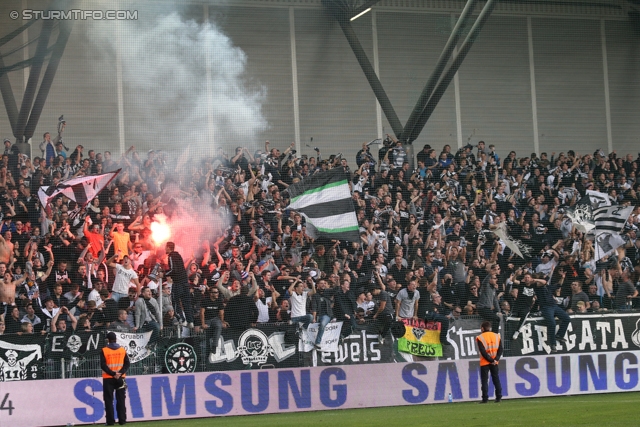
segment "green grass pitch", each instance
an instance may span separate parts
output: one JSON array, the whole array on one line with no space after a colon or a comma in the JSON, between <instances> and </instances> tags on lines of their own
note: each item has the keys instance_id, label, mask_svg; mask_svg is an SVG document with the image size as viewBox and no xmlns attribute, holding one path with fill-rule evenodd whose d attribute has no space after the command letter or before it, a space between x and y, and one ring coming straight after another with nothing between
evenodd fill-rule
<instances>
[{"instance_id":1,"label":"green grass pitch","mask_svg":"<svg viewBox=\"0 0 640 427\"><path fill-rule=\"evenodd\" d=\"M492 401L483 405L474 402L360 409L338 410L277 414L174 420L141 423L141 427L155 426L164 427L256 427L285 427L290 426L295 427L384 426L460 426L515 427L536 426L640 426L640 416L638 412L640 405L640 392L568 396L540 398L505 400L498 404Z\"/></svg>"}]
</instances>

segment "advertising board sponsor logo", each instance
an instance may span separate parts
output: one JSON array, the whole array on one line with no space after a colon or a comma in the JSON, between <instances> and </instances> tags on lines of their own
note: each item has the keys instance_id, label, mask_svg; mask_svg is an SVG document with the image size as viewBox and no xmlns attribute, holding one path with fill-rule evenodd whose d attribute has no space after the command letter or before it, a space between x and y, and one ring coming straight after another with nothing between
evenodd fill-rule
<instances>
[{"instance_id":1,"label":"advertising board sponsor logo","mask_svg":"<svg viewBox=\"0 0 640 427\"><path fill-rule=\"evenodd\" d=\"M378 340L378 335L364 329L358 330L344 338L343 342L339 343L337 337L335 342L329 343L330 346L335 346L336 351L322 351L319 359L320 365L352 364L392 362L390 347L383 354L382 347Z\"/></svg>"}]
</instances>

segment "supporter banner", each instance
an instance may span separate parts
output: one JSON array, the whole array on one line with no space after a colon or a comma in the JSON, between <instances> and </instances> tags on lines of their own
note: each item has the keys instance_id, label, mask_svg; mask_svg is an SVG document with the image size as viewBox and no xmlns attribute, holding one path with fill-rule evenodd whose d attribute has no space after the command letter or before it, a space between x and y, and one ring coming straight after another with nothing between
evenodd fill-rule
<instances>
[{"instance_id":1,"label":"supporter banner","mask_svg":"<svg viewBox=\"0 0 640 427\"><path fill-rule=\"evenodd\" d=\"M480 326L483 320L479 318L460 318L450 320L449 328L447 334L447 340L449 345L443 347L443 358L456 360L459 359L473 359L478 360L479 358L475 341L475 337L480 334Z\"/></svg>"},{"instance_id":2,"label":"supporter banner","mask_svg":"<svg viewBox=\"0 0 640 427\"><path fill-rule=\"evenodd\" d=\"M241 415L443 403L447 402L450 392L454 402L477 401L481 396L479 362L475 360L459 360L386 364L382 370L380 366L360 365L242 371L128 376L127 407L128 421L144 421ZM640 391L638 371L640 364L640 351L620 351L588 354L557 354L545 356L523 356L503 359L499 365L504 399L634 391ZM12 410L0 410L0 424L14 427L53 426L72 424L101 424L105 422L101 379L97 378L59 380L41 380L36 388L30 382L11 382L4 385L0 396ZM48 406L46 411L33 411L33 402L47 402L51 400L51 390L55 390L57 404ZM489 395L494 393L490 384Z\"/></svg>"},{"instance_id":3,"label":"supporter banner","mask_svg":"<svg viewBox=\"0 0 640 427\"><path fill-rule=\"evenodd\" d=\"M104 337L103 333L94 331L90 332L82 331L68 331L63 333L51 333L48 338L46 349L46 357L52 359L58 359L62 358L69 359L73 357L86 357L99 357L101 349L104 345Z\"/></svg>"},{"instance_id":4,"label":"supporter banner","mask_svg":"<svg viewBox=\"0 0 640 427\"><path fill-rule=\"evenodd\" d=\"M325 352L334 352L338 350L338 343L343 322L335 322L333 323L328 323L325 328L322 338L321 345L321 350ZM308 328L303 330L299 343L299 350L302 352L308 352L315 349L315 342L318 331L318 323L313 323L308 326Z\"/></svg>"},{"instance_id":5,"label":"supporter banner","mask_svg":"<svg viewBox=\"0 0 640 427\"><path fill-rule=\"evenodd\" d=\"M252 368L257 369L268 367L288 367L299 366L297 344L298 338L296 334L297 326L291 325L276 326L272 325L262 325L258 328L253 328L243 331L239 331L231 329L223 329L221 338L216 348L216 352L207 354L207 370L231 370ZM285 341L285 334L288 339Z\"/></svg>"},{"instance_id":6,"label":"supporter banner","mask_svg":"<svg viewBox=\"0 0 640 427\"><path fill-rule=\"evenodd\" d=\"M42 350L45 338L40 335L34 335L29 337L28 344L23 336L19 335L3 335L0 341L0 382L34 380L39 378L39 372L38 365L41 361L43 355Z\"/></svg>"},{"instance_id":7,"label":"supporter banner","mask_svg":"<svg viewBox=\"0 0 640 427\"><path fill-rule=\"evenodd\" d=\"M363 325L358 325L354 331L350 335L346 336L342 342L338 342L336 351L332 352L323 351L310 353L312 366L319 366L360 364L381 363L392 363L398 361L406 361L401 357L396 357L394 350L396 341L391 338L391 334L388 334L384 342L380 343L377 330L374 323Z\"/></svg>"},{"instance_id":8,"label":"supporter banner","mask_svg":"<svg viewBox=\"0 0 640 427\"><path fill-rule=\"evenodd\" d=\"M165 367L169 373L190 373L196 371L197 361L197 356L196 352L192 346L184 342L180 342L172 345L165 351Z\"/></svg>"},{"instance_id":9,"label":"supporter banner","mask_svg":"<svg viewBox=\"0 0 640 427\"><path fill-rule=\"evenodd\" d=\"M426 322L420 319L402 319L405 326L405 333L404 337L398 339L398 351L408 353L414 355L424 357L439 357L443 355L442 345L440 342L440 332L441 324L438 322Z\"/></svg>"},{"instance_id":10,"label":"supporter banner","mask_svg":"<svg viewBox=\"0 0 640 427\"><path fill-rule=\"evenodd\" d=\"M565 337L566 344L557 343L559 352L580 353L592 353L598 351L640 350L640 320L637 314L630 313L614 314L573 315ZM547 328L543 318L534 316L526 321L517 340L512 340L506 353L510 356L548 354L552 351L548 341ZM509 339L517 326L517 320L508 319L505 339Z\"/></svg>"},{"instance_id":11,"label":"supporter banner","mask_svg":"<svg viewBox=\"0 0 640 427\"><path fill-rule=\"evenodd\" d=\"M129 333L113 331L116 335L118 344L123 347L124 347L129 357L131 363L136 363L148 357L152 352L147 348L152 332L150 331L139 333Z\"/></svg>"}]
</instances>

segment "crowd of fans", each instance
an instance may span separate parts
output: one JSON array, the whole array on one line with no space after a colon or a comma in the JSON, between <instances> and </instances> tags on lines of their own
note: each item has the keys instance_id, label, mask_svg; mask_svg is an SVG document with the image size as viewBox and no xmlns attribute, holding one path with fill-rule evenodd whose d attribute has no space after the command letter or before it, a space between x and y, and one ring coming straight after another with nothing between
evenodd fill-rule
<instances>
[{"instance_id":1,"label":"crowd of fans","mask_svg":"<svg viewBox=\"0 0 640 427\"><path fill-rule=\"evenodd\" d=\"M564 314L631 308L636 295L640 243L636 238L640 199L636 178L640 158L602 153L533 153L528 156L511 151L501 160L495 147L482 142L453 152L448 144L439 151L427 145L418 153L416 168L402 144L389 135L374 154L365 143L353 162L338 154L324 158L316 147L316 156L296 156L293 143L283 152L266 142L264 150L251 151L241 146L228 156L221 150L176 165L165 152L138 153L133 146L119 157L78 146L69 154L60 135L54 139L45 133L41 156L32 159L17 152L6 139L0 170L1 207L0 268L5 314L0 333L40 333L107 328L123 331L151 330L155 339L162 328L179 326L206 333L213 351L223 328L243 329L259 323L290 322L303 326L320 321L319 345L324 327L332 320L344 321L343 337L358 323L374 320L383 341L394 319L440 320L444 335L450 319L475 314L495 323L502 317L544 310L543 301L550 299ZM342 168L350 179L361 239L355 242L311 238L306 232L304 216L288 209L287 186L329 168ZM580 199L589 188L608 194L612 204L636 206L624 231L626 244L609 257L596 262L593 241L573 227L565 211ZM172 241L158 246L152 235L151 227L158 215L173 216L177 201L211 208L197 226L224 224L212 237L196 243L199 250L182 254ZM79 215L74 216L75 203L60 195L45 209L36 198L37 188L77 176L117 170L123 170ZM490 231L503 221L511 235L535 248L532 254L522 260Z\"/></svg>"}]
</instances>

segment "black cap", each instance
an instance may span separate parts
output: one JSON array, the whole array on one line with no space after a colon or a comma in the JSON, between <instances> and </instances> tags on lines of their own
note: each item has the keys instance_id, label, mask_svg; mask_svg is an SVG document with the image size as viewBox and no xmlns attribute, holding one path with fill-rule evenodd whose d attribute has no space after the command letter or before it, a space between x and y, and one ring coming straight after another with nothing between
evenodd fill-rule
<instances>
[{"instance_id":1,"label":"black cap","mask_svg":"<svg viewBox=\"0 0 640 427\"><path fill-rule=\"evenodd\" d=\"M114 332L110 332L107 334L107 338L109 342L116 342L117 338L116 334Z\"/></svg>"}]
</instances>

